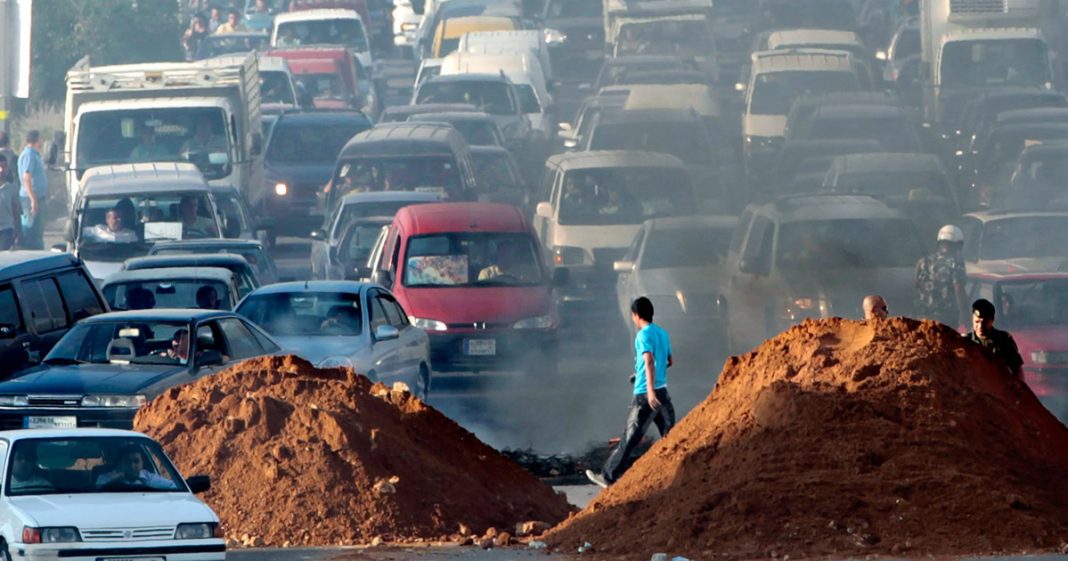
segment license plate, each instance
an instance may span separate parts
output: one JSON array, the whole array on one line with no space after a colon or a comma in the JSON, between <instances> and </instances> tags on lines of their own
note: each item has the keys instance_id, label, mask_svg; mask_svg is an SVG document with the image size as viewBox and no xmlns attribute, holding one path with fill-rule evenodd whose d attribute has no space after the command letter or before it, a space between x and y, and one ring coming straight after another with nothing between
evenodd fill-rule
<instances>
[{"instance_id":1,"label":"license plate","mask_svg":"<svg viewBox=\"0 0 1068 561\"><path fill-rule=\"evenodd\" d=\"M73 429L77 428L77 418L74 416L28 416L24 418L24 428L31 429Z\"/></svg>"},{"instance_id":2,"label":"license plate","mask_svg":"<svg viewBox=\"0 0 1068 561\"><path fill-rule=\"evenodd\" d=\"M492 356L496 354L496 343L495 339L464 339L464 354L472 356Z\"/></svg>"}]
</instances>

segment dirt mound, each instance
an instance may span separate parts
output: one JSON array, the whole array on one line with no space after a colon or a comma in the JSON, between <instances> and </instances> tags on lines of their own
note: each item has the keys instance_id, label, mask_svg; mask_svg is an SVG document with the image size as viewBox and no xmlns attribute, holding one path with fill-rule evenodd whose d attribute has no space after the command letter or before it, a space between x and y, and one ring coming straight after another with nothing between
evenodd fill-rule
<instances>
[{"instance_id":1,"label":"dirt mound","mask_svg":"<svg viewBox=\"0 0 1068 561\"><path fill-rule=\"evenodd\" d=\"M753 353L729 359L714 391L625 475L584 510L549 533L550 545L571 548L589 540L599 552L646 559L654 552L668 552L698 559L880 554L983 554L1057 548L1068 536L1068 429L1049 414L1025 385L1004 373L978 349L947 327L931 322L894 319L872 323L844 320L808 321L765 343Z\"/></svg>"},{"instance_id":2,"label":"dirt mound","mask_svg":"<svg viewBox=\"0 0 1068 561\"><path fill-rule=\"evenodd\" d=\"M555 523L567 516L570 508L562 497L471 434L406 391L393 391L344 369L320 370L295 357L275 357L245 361L222 373L166 392L139 412L134 426L159 440L184 474L209 474L214 488L204 497L221 518L228 537L259 545L367 543L378 537L386 541L442 540L458 532L461 523L477 534L491 527L510 528L520 522L535 520Z\"/></svg>"}]
</instances>

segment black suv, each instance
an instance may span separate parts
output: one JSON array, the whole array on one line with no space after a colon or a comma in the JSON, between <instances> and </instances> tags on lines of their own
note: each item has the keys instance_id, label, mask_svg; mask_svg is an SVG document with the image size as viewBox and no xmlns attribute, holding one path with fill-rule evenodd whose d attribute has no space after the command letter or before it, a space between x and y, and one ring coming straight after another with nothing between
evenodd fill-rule
<instances>
[{"instance_id":1,"label":"black suv","mask_svg":"<svg viewBox=\"0 0 1068 561\"><path fill-rule=\"evenodd\" d=\"M76 321L108 311L106 302L92 281L80 259L69 254L39 251L0 252L0 380L40 361Z\"/></svg>"}]
</instances>

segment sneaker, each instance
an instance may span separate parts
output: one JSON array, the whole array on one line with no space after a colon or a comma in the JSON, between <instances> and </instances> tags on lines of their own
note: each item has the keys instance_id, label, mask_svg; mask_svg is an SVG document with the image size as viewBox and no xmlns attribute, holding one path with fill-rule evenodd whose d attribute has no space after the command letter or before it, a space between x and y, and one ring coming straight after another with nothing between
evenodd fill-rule
<instances>
[{"instance_id":1,"label":"sneaker","mask_svg":"<svg viewBox=\"0 0 1068 561\"><path fill-rule=\"evenodd\" d=\"M606 490L609 486L609 483L601 474L597 473L592 470L587 469L585 473L587 478L593 483Z\"/></svg>"}]
</instances>

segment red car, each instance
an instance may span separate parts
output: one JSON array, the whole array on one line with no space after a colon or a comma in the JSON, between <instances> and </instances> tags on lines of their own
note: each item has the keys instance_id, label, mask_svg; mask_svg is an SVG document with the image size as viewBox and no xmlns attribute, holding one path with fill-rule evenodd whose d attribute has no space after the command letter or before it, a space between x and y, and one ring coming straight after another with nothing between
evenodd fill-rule
<instances>
[{"instance_id":1,"label":"red car","mask_svg":"<svg viewBox=\"0 0 1068 561\"><path fill-rule=\"evenodd\" d=\"M276 56L286 60L301 94L310 97L314 107L320 109L347 109L366 110L370 100L361 90L359 64L351 51L342 47L305 47L290 49L276 49L269 52L270 56Z\"/></svg>"},{"instance_id":2,"label":"red car","mask_svg":"<svg viewBox=\"0 0 1068 561\"><path fill-rule=\"evenodd\" d=\"M555 277L545 262L531 223L518 208L510 205L482 203L438 203L402 207L379 242L381 246L371 279L389 288L410 315L410 323L427 331L430 337L432 366L436 372L526 371L543 377L556 371L558 317L551 291L565 279L562 275Z\"/></svg>"},{"instance_id":3,"label":"red car","mask_svg":"<svg viewBox=\"0 0 1068 561\"><path fill-rule=\"evenodd\" d=\"M1016 342L1024 362L1024 379L1038 396L1068 397L1068 273L1041 273L1007 274L973 273L968 275L968 292L971 300L985 298L994 303L997 309L996 327L1010 332Z\"/></svg>"}]
</instances>

